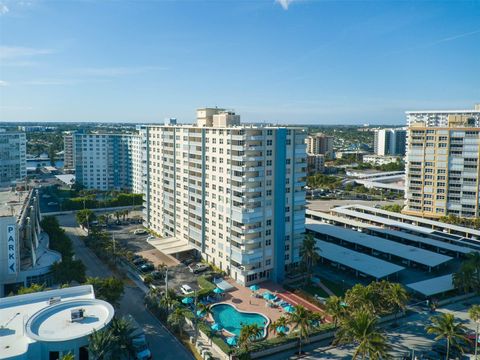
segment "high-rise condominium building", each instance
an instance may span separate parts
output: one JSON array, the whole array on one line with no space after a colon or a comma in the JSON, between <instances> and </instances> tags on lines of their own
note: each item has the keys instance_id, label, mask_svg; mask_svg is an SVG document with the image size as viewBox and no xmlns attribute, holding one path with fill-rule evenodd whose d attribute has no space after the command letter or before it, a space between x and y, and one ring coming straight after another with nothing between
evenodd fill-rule
<instances>
[{"instance_id":1,"label":"high-rise condominium building","mask_svg":"<svg viewBox=\"0 0 480 360\"><path fill-rule=\"evenodd\" d=\"M324 155L328 159L333 159L333 137L326 135L322 133L316 133L316 134L308 136L306 141L307 145L307 153L311 155Z\"/></svg>"},{"instance_id":2,"label":"high-rise condominium building","mask_svg":"<svg viewBox=\"0 0 480 360\"><path fill-rule=\"evenodd\" d=\"M65 132L64 137L64 170L74 170L75 168L74 155L74 144L73 146L74 138L74 132Z\"/></svg>"},{"instance_id":3,"label":"high-rise condominium building","mask_svg":"<svg viewBox=\"0 0 480 360\"><path fill-rule=\"evenodd\" d=\"M76 182L81 184L87 188L93 188L101 190L120 190L124 189L132 191L134 182L133 175L133 159L135 158L132 154L137 135L123 134L94 134L74 133L74 155Z\"/></svg>"},{"instance_id":4,"label":"high-rise condominium building","mask_svg":"<svg viewBox=\"0 0 480 360\"><path fill-rule=\"evenodd\" d=\"M240 125L240 117L233 112L214 108L197 110L198 121L196 125L147 126L148 150L145 222L151 229L165 237L170 237L179 243L194 250L206 260L225 271L238 282L245 285L269 279L279 281L283 280L285 269L299 263L299 249L304 237L306 160L305 131L300 128Z\"/></svg>"},{"instance_id":5,"label":"high-rise condominium building","mask_svg":"<svg viewBox=\"0 0 480 360\"><path fill-rule=\"evenodd\" d=\"M407 112L408 134L406 164L406 206L403 212L407 214L435 218L451 214L463 217L480 217L479 203L480 169L480 107L476 110L446 111L421 111Z\"/></svg>"},{"instance_id":6,"label":"high-rise condominium building","mask_svg":"<svg viewBox=\"0 0 480 360\"><path fill-rule=\"evenodd\" d=\"M405 155L406 141L406 128L391 128L389 129L381 129L375 130L374 145L374 151L376 155L385 156L390 155L397 156L401 156Z\"/></svg>"},{"instance_id":7,"label":"high-rise condominium building","mask_svg":"<svg viewBox=\"0 0 480 360\"><path fill-rule=\"evenodd\" d=\"M26 137L24 132L12 131L7 131L4 129L0 129L0 186L9 185L18 180L24 180L27 174L26 167Z\"/></svg>"}]
</instances>

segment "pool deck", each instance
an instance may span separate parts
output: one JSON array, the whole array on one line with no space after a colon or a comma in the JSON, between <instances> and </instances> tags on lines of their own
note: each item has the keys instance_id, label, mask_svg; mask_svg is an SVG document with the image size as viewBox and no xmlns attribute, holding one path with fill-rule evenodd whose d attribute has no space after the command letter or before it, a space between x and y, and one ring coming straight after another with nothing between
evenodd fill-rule
<instances>
[{"instance_id":1,"label":"pool deck","mask_svg":"<svg viewBox=\"0 0 480 360\"><path fill-rule=\"evenodd\" d=\"M234 289L224 294L219 300L219 302L233 304L239 310L249 312L255 312L260 313L268 317L272 323L274 322L282 316L286 316L287 312L280 307L275 308L269 307L268 308L267 301L261 297L257 298L252 296L252 291L247 287L240 286L230 279L226 279L234 288ZM281 285L271 282L266 282L258 284L260 289L256 292L262 294L267 291L277 295L279 297L293 305L301 305L312 311L323 313L321 309L292 293L282 288ZM275 337L269 330L268 334L268 338ZM228 337L228 332L224 334Z\"/></svg>"}]
</instances>

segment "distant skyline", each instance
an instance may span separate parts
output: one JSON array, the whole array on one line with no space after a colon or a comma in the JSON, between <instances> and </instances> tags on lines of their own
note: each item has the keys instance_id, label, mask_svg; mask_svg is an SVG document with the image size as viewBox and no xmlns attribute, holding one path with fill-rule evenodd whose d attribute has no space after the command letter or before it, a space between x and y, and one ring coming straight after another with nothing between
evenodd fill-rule
<instances>
[{"instance_id":1,"label":"distant skyline","mask_svg":"<svg viewBox=\"0 0 480 360\"><path fill-rule=\"evenodd\" d=\"M285 124L404 124L407 110L471 109L480 99L480 1L330 1L316 0L130 1L84 1L0 0L0 121L115 122L158 123L169 117L176 117L181 122L193 122L197 107L214 106L233 108L247 122L261 122Z\"/></svg>"}]
</instances>

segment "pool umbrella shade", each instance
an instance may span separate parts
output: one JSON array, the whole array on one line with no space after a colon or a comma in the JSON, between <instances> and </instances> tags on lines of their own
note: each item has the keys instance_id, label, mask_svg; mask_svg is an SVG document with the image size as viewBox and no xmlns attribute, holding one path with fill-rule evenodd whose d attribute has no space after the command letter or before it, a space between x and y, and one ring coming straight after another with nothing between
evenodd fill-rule
<instances>
[{"instance_id":1,"label":"pool umbrella shade","mask_svg":"<svg viewBox=\"0 0 480 360\"><path fill-rule=\"evenodd\" d=\"M184 304L192 304L194 300L192 299L194 298L188 297L184 298L182 300L183 305Z\"/></svg>"},{"instance_id":2,"label":"pool umbrella shade","mask_svg":"<svg viewBox=\"0 0 480 360\"><path fill-rule=\"evenodd\" d=\"M279 326L276 328L276 332L278 333L282 333L284 334L289 331L289 328L285 326Z\"/></svg>"},{"instance_id":3,"label":"pool umbrella shade","mask_svg":"<svg viewBox=\"0 0 480 360\"><path fill-rule=\"evenodd\" d=\"M286 312L291 313L295 312L295 308L293 306L289 305L284 308Z\"/></svg>"},{"instance_id":4,"label":"pool umbrella shade","mask_svg":"<svg viewBox=\"0 0 480 360\"><path fill-rule=\"evenodd\" d=\"M211 327L212 330L215 331L220 331L222 328L220 324L216 323L214 323Z\"/></svg>"},{"instance_id":5,"label":"pool umbrella shade","mask_svg":"<svg viewBox=\"0 0 480 360\"><path fill-rule=\"evenodd\" d=\"M252 285L249 287L251 291L257 291L259 290L259 286L255 284L253 285Z\"/></svg>"},{"instance_id":6,"label":"pool umbrella shade","mask_svg":"<svg viewBox=\"0 0 480 360\"><path fill-rule=\"evenodd\" d=\"M198 316L196 317L201 317L205 316L205 312L201 310L197 310L196 315Z\"/></svg>"},{"instance_id":7,"label":"pool umbrella shade","mask_svg":"<svg viewBox=\"0 0 480 360\"><path fill-rule=\"evenodd\" d=\"M221 289L217 287L218 288L216 288L212 291L216 294L220 294L224 292L225 291Z\"/></svg>"},{"instance_id":8,"label":"pool umbrella shade","mask_svg":"<svg viewBox=\"0 0 480 360\"><path fill-rule=\"evenodd\" d=\"M236 337L230 337L226 339L226 343L231 346L236 346L238 342Z\"/></svg>"},{"instance_id":9,"label":"pool umbrella shade","mask_svg":"<svg viewBox=\"0 0 480 360\"><path fill-rule=\"evenodd\" d=\"M277 297L276 296L272 294L267 292L268 293L264 293L263 295L263 298L266 300L273 300Z\"/></svg>"}]
</instances>

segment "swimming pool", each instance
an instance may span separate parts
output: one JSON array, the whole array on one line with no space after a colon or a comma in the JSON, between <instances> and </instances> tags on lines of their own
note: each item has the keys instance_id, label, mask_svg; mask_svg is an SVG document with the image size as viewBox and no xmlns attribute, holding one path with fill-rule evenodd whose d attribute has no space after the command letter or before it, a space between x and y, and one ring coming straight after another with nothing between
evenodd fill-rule
<instances>
[{"instance_id":1,"label":"swimming pool","mask_svg":"<svg viewBox=\"0 0 480 360\"><path fill-rule=\"evenodd\" d=\"M222 303L211 305L211 310L214 321L220 324L223 329L239 337L242 325L253 324L257 324L259 327L264 329L263 338L267 335L266 329L270 322L269 318L259 313L250 312L246 312L238 310L232 305L224 303Z\"/></svg>"}]
</instances>

